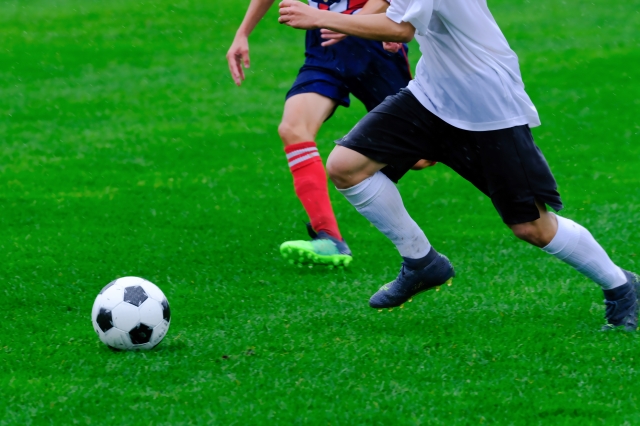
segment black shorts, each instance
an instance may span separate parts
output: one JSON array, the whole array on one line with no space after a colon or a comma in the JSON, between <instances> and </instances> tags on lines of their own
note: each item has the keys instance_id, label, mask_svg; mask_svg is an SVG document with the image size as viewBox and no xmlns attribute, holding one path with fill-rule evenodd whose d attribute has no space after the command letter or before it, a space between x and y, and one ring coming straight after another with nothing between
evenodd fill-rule
<instances>
[{"instance_id":1,"label":"black shorts","mask_svg":"<svg viewBox=\"0 0 640 426\"><path fill-rule=\"evenodd\" d=\"M442 162L471 183L491 199L502 219L508 225L534 221L540 217L535 201L539 201L558 211L563 208L555 180L541 151L535 144L528 125L490 131L468 131L457 128L445 122L426 109L408 89L403 89L396 95L390 96L368 114L345 136L335 143L360 153L376 161L388 165L381 170L395 183L420 159Z\"/></svg>"}]
</instances>

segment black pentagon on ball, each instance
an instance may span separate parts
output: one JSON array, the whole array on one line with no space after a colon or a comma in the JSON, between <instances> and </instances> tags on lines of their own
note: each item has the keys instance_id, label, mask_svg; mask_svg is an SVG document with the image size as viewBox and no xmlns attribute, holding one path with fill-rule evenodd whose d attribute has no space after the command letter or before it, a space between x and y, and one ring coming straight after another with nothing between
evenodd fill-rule
<instances>
[{"instance_id":1,"label":"black pentagon on ball","mask_svg":"<svg viewBox=\"0 0 640 426\"><path fill-rule=\"evenodd\" d=\"M144 324L139 324L129 332L131 340L134 345L144 344L149 342L153 331L153 329L148 326Z\"/></svg>"},{"instance_id":2,"label":"black pentagon on ball","mask_svg":"<svg viewBox=\"0 0 640 426\"><path fill-rule=\"evenodd\" d=\"M105 333L113 327L112 313L109 309L101 308L97 316L96 321L101 330Z\"/></svg>"},{"instance_id":3,"label":"black pentagon on ball","mask_svg":"<svg viewBox=\"0 0 640 426\"><path fill-rule=\"evenodd\" d=\"M138 307L146 300L147 300L148 296L144 290L141 286L131 286L124 289L124 302L131 304Z\"/></svg>"},{"instance_id":4,"label":"black pentagon on ball","mask_svg":"<svg viewBox=\"0 0 640 426\"><path fill-rule=\"evenodd\" d=\"M169 301L165 298L162 302L163 314L163 319L168 322L170 321L170 310L168 302Z\"/></svg>"},{"instance_id":5,"label":"black pentagon on ball","mask_svg":"<svg viewBox=\"0 0 640 426\"><path fill-rule=\"evenodd\" d=\"M104 287L102 289L99 293L99 294L103 294L107 289L114 285L117 280L114 280L112 281Z\"/></svg>"}]
</instances>

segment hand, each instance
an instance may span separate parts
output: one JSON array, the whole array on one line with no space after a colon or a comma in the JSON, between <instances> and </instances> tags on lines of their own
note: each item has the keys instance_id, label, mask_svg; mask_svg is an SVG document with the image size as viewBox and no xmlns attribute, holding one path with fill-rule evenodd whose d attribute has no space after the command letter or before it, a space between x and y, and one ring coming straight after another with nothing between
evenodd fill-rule
<instances>
[{"instance_id":1,"label":"hand","mask_svg":"<svg viewBox=\"0 0 640 426\"><path fill-rule=\"evenodd\" d=\"M317 14L323 12L310 6L302 3L296 0L283 0L279 5L279 11L280 15L278 19L279 23L288 25L294 28L310 30L319 28L316 22Z\"/></svg>"},{"instance_id":2,"label":"hand","mask_svg":"<svg viewBox=\"0 0 640 426\"><path fill-rule=\"evenodd\" d=\"M437 164L437 162L429 160L422 159L417 162L412 168L411 166L411 170L421 170L428 167L431 167Z\"/></svg>"},{"instance_id":3,"label":"hand","mask_svg":"<svg viewBox=\"0 0 640 426\"><path fill-rule=\"evenodd\" d=\"M394 42L383 42L383 49L391 53L397 53L402 47L402 43Z\"/></svg>"},{"instance_id":4,"label":"hand","mask_svg":"<svg viewBox=\"0 0 640 426\"><path fill-rule=\"evenodd\" d=\"M321 42L321 46L325 47L333 45L339 42L348 37L346 34L335 32L331 30L325 29L321 29L321 38L327 40L322 43Z\"/></svg>"},{"instance_id":5,"label":"hand","mask_svg":"<svg viewBox=\"0 0 640 426\"><path fill-rule=\"evenodd\" d=\"M236 36L226 55L231 75L236 85L240 86L245 77L243 68L249 68L250 64L248 38L243 36Z\"/></svg>"}]
</instances>

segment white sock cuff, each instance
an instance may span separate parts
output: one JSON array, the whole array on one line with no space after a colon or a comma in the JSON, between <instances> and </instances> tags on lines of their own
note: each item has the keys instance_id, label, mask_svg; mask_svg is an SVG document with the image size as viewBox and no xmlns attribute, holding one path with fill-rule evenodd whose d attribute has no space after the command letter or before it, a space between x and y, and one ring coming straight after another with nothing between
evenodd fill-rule
<instances>
[{"instance_id":1,"label":"white sock cuff","mask_svg":"<svg viewBox=\"0 0 640 426\"><path fill-rule=\"evenodd\" d=\"M358 184L346 189L339 189L337 190L346 197L354 207L359 208L367 207L382 191L386 183L392 183L385 174L379 171L372 176L364 180Z\"/></svg>"},{"instance_id":2,"label":"white sock cuff","mask_svg":"<svg viewBox=\"0 0 640 426\"><path fill-rule=\"evenodd\" d=\"M402 256L412 259L419 259L427 255L431 247L424 233L409 215L404 206L398 189L388 177L381 172L377 172L369 178L350 188L339 190L351 204L381 232L392 241Z\"/></svg>"},{"instance_id":3,"label":"white sock cuff","mask_svg":"<svg viewBox=\"0 0 640 426\"><path fill-rule=\"evenodd\" d=\"M550 243L542 249L548 253L572 266L578 271L594 281L606 290L625 284L627 280L625 275L620 268L613 263L605 251L597 242L588 230L571 220L556 215L558 222L558 231Z\"/></svg>"},{"instance_id":4,"label":"white sock cuff","mask_svg":"<svg viewBox=\"0 0 640 426\"><path fill-rule=\"evenodd\" d=\"M556 255L563 251L567 255L572 253L579 242L581 229L580 225L571 220L554 214L557 220L557 224L558 226L556 234L550 243L546 246L542 248L542 250L552 255Z\"/></svg>"}]
</instances>

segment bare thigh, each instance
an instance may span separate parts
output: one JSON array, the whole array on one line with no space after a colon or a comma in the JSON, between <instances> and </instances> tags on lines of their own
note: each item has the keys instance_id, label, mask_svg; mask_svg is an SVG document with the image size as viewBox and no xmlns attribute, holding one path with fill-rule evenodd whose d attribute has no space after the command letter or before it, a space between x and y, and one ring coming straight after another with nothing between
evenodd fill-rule
<instances>
[{"instance_id":1,"label":"bare thigh","mask_svg":"<svg viewBox=\"0 0 640 426\"><path fill-rule=\"evenodd\" d=\"M285 146L301 142L314 141L316 137L317 133L324 122L334 111L338 105L336 101L316 93L303 93L292 96L285 103L283 117L278 129L279 134Z\"/></svg>"}]
</instances>

